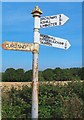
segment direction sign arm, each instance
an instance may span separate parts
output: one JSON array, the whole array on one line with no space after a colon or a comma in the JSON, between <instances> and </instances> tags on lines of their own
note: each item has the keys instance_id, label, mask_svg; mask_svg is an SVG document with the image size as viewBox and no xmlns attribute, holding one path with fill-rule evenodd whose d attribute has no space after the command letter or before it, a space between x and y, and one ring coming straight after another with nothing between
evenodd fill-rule
<instances>
[{"instance_id":1,"label":"direction sign arm","mask_svg":"<svg viewBox=\"0 0 84 120\"><path fill-rule=\"evenodd\" d=\"M64 49L68 49L71 45L70 44L66 39L55 37L48 35L46 35L40 34L40 44L53 47Z\"/></svg>"},{"instance_id":2,"label":"direction sign arm","mask_svg":"<svg viewBox=\"0 0 84 120\"><path fill-rule=\"evenodd\" d=\"M41 17L40 20L40 27L42 28L51 27L64 25L69 19L66 15L62 14L58 14L58 15L49 16Z\"/></svg>"},{"instance_id":3,"label":"direction sign arm","mask_svg":"<svg viewBox=\"0 0 84 120\"><path fill-rule=\"evenodd\" d=\"M13 42L5 41L7 42L3 42L2 47L3 49L8 50L18 50L23 51L34 52L38 52L39 48L37 44L29 43L25 43L17 42Z\"/></svg>"}]
</instances>

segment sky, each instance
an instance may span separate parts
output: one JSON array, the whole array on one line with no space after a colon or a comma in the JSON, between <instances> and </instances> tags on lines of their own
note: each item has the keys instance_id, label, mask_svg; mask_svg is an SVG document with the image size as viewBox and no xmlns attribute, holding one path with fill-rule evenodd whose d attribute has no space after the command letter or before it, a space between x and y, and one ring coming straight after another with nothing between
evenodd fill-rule
<instances>
[{"instance_id":1,"label":"sky","mask_svg":"<svg viewBox=\"0 0 84 120\"><path fill-rule=\"evenodd\" d=\"M7 2L46 2L46 0L2 0L0 1ZM47 2L82 2L84 0L47 0Z\"/></svg>"},{"instance_id":2,"label":"sky","mask_svg":"<svg viewBox=\"0 0 84 120\"><path fill-rule=\"evenodd\" d=\"M53 69L57 67L63 68L80 67L82 66L82 3L80 2L3 2L2 5L2 43L5 41L22 42L29 43L33 43L33 25L34 23L33 18L31 12L37 4L39 7L43 12L44 13L40 16L42 17L46 16L50 16L59 14L63 14L69 17L69 20L62 26L57 26L45 28L41 28L40 31L41 34L50 35L56 37L62 38L67 40L70 42L71 46L68 50L65 50L57 48L45 46L40 45L39 54L39 70L43 70L49 68L53 68ZM16 68L14 69L22 68L26 71L32 69L32 53L30 52L7 50L2 50L2 71L4 71L8 68Z\"/></svg>"},{"instance_id":3,"label":"sky","mask_svg":"<svg viewBox=\"0 0 84 120\"><path fill-rule=\"evenodd\" d=\"M0 1L0 71L2 71L2 50L1 46L2 40L2 18L1 20L2 16L2 3Z\"/></svg>"}]
</instances>

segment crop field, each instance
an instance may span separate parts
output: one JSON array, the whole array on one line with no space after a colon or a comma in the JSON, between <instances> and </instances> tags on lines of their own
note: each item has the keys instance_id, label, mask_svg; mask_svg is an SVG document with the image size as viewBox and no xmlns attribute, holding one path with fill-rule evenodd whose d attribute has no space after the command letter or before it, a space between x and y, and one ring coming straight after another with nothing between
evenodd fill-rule
<instances>
[{"instance_id":1,"label":"crop field","mask_svg":"<svg viewBox=\"0 0 84 120\"><path fill-rule=\"evenodd\" d=\"M7 87L9 90L13 87L17 89L22 89L22 86L26 86L31 87L31 82L0 82L0 87L3 88Z\"/></svg>"},{"instance_id":2,"label":"crop field","mask_svg":"<svg viewBox=\"0 0 84 120\"><path fill-rule=\"evenodd\" d=\"M22 89L23 86L26 86L31 87L32 83L33 82L0 82L0 86L1 88L5 87L3 88L7 87L9 90L13 87L17 89ZM70 81L49 81L45 82L39 82L39 85L54 85L52 86L59 85L57 86L62 85L68 85L68 83L72 82ZM78 81L73 81L76 82ZM84 81L79 81L82 82Z\"/></svg>"}]
</instances>

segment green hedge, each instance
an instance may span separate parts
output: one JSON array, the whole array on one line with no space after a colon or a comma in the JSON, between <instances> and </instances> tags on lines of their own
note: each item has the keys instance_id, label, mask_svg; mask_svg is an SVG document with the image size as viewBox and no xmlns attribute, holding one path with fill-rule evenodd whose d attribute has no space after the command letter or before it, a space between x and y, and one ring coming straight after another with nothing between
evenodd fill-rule
<instances>
[{"instance_id":1,"label":"green hedge","mask_svg":"<svg viewBox=\"0 0 84 120\"><path fill-rule=\"evenodd\" d=\"M53 118L51 119L60 118L84 118L84 82L80 83L81 82L74 83L75 82L71 83L67 84L69 85L61 86L57 86L45 85L39 86L39 118ZM27 87L28 86L23 86L23 89L19 90L17 90L14 88L11 89L11 91L4 91L5 88L3 89L2 94L2 118L10 118L10 119L11 120L11 118L23 118L26 120L29 118L31 118L31 103L32 97L31 99L32 93L32 92L31 88Z\"/></svg>"}]
</instances>

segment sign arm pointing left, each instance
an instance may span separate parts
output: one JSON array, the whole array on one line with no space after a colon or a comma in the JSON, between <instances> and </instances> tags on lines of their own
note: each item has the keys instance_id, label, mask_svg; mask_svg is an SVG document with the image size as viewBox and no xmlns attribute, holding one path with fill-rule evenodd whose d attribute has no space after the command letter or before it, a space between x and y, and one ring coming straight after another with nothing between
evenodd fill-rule
<instances>
[{"instance_id":1,"label":"sign arm pointing left","mask_svg":"<svg viewBox=\"0 0 84 120\"><path fill-rule=\"evenodd\" d=\"M37 44L29 43L15 42L9 42L7 41L2 43L2 48L6 50L15 50L24 51L33 52L38 51L38 45Z\"/></svg>"}]
</instances>

